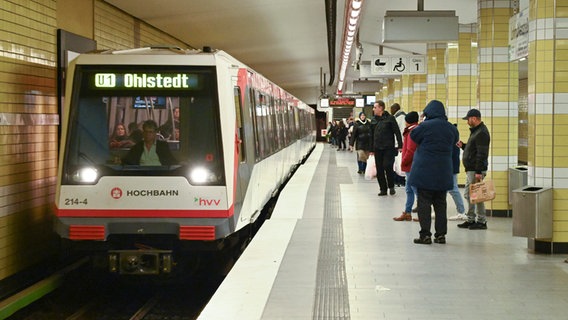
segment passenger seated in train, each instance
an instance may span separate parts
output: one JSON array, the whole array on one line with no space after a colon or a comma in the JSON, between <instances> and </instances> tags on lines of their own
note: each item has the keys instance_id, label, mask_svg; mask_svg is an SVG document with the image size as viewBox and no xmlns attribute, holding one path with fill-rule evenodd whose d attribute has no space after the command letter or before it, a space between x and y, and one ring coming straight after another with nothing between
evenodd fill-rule
<instances>
[{"instance_id":1,"label":"passenger seated in train","mask_svg":"<svg viewBox=\"0 0 568 320\"><path fill-rule=\"evenodd\" d=\"M142 132L139 128L137 123L135 122L131 122L128 126L128 130L130 134L129 137L132 142L137 143L143 140Z\"/></svg>"},{"instance_id":2,"label":"passenger seated in train","mask_svg":"<svg viewBox=\"0 0 568 320\"><path fill-rule=\"evenodd\" d=\"M115 127L113 134L110 139L110 148L112 149L116 149L129 148L131 147L136 143L130 139L123 123L118 123Z\"/></svg>"},{"instance_id":3,"label":"passenger seated in train","mask_svg":"<svg viewBox=\"0 0 568 320\"><path fill-rule=\"evenodd\" d=\"M167 142L158 140L156 138L157 136L158 126L156 122L152 120L148 120L143 123L143 141L140 142L133 146L123 160L122 163L126 165L156 166L165 165L176 165L178 162L171 152Z\"/></svg>"},{"instance_id":4,"label":"passenger seated in train","mask_svg":"<svg viewBox=\"0 0 568 320\"><path fill-rule=\"evenodd\" d=\"M172 109L173 119L171 118L166 121L159 129L160 132L164 139L169 140L179 140L179 139L175 137L175 131L179 129L180 123L180 111L179 107L176 107Z\"/></svg>"}]
</instances>

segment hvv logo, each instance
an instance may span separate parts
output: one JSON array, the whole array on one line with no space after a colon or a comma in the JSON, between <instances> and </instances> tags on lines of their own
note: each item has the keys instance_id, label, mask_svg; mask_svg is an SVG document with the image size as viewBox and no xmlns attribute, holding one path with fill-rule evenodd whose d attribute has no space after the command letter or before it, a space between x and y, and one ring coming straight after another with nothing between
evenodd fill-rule
<instances>
[{"instance_id":1,"label":"hvv logo","mask_svg":"<svg viewBox=\"0 0 568 320\"><path fill-rule=\"evenodd\" d=\"M194 202L198 204L200 206L217 206L219 205L221 200L219 199L207 199L199 197L194 197Z\"/></svg>"}]
</instances>

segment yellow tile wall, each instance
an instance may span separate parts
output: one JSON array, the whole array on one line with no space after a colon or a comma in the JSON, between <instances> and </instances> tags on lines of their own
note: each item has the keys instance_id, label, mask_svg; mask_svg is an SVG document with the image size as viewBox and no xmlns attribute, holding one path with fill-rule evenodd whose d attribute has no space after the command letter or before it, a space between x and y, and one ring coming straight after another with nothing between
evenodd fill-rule
<instances>
[{"instance_id":1,"label":"yellow tile wall","mask_svg":"<svg viewBox=\"0 0 568 320\"><path fill-rule=\"evenodd\" d=\"M413 93L412 102L412 106L407 110L412 111L416 111L418 112L423 110L427 102L427 88L426 83L427 85L426 75L414 75L414 81L415 87Z\"/></svg>"},{"instance_id":2,"label":"yellow tile wall","mask_svg":"<svg viewBox=\"0 0 568 320\"><path fill-rule=\"evenodd\" d=\"M542 1L530 0L529 5L529 20L532 26L545 32L537 32L535 37L529 43L529 60L528 95L534 95L541 98L529 101L528 130L529 147L527 153L529 166L545 169L568 169L568 115L564 114L565 104L563 97L568 91L568 39L562 38L562 33L558 33L549 22L567 16L568 1L540 0ZM553 173L553 242L568 242L568 189L561 185L562 177L556 181Z\"/></svg>"},{"instance_id":3,"label":"yellow tile wall","mask_svg":"<svg viewBox=\"0 0 568 320\"><path fill-rule=\"evenodd\" d=\"M501 61L498 55L508 51L508 24L509 18L513 13L513 1L509 2L510 8L491 7L496 2L483 0L479 0L478 4L478 40L479 52L484 54L480 57L479 72L479 103L482 114L488 115L482 119L491 133L490 155L489 159L491 170L490 176L493 177L497 191L497 198L488 206L493 210L508 210L508 168L518 163L508 163L503 166L503 162L516 156L518 152L517 143L510 143L511 138L517 139L518 131L518 121L517 114L508 111L515 107L518 96L518 70L516 64Z\"/></svg>"},{"instance_id":4,"label":"yellow tile wall","mask_svg":"<svg viewBox=\"0 0 568 320\"><path fill-rule=\"evenodd\" d=\"M386 106L389 107L391 106L389 105L396 102L400 103L401 96L402 92L402 82L400 77L394 80L394 86L393 95L392 99L388 99L390 100L390 104Z\"/></svg>"},{"instance_id":5,"label":"yellow tile wall","mask_svg":"<svg viewBox=\"0 0 568 320\"><path fill-rule=\"evenodd\" d=\"M554 241L563 242L568 242L568 189L559 189L555 188L553 191L553 205L554 209L553 214L553 237Z\"/></svg>"},{"instance_id":6,"label":"yellow tile wall","mask_svg":"<svg viewBox=\"0 0 568 320\"><path fill-rule=\"evenodd\" d=\"M427 94L427 102L435 99L440 101L446 105L447 103L447 83L445 79L446 71L446 44L427 44L427 51L428 64L427 69L427 83L428 81L426 96Z\"/></svg>"},{"instance_id":7,"label":"yellow tile wall","mask_svg":"<svg viewBox=\"0 0 568 320\"><path fill-rule=\"evenodd\" d=\"M0 54L0 120L5 119L9 122L0 124L0 187L3 191L0 195L0 253L0 280L39 262L56 251L57 236L52 232L51 207L55 190L58 150L58 123L56 69L56 42L57 18L64 21L66 17L57 17L57 0L41 0L27 1L5 0L0 2L0 44L3 49ZM100 0L94 0L94 37L100 49L122 49L155 44L172 44L185 49L188 45L130 16ZM93 13L82 11L76 14L88 15Z\"/></svg>"},{"instance_id":8,"label":"yellow tile wall","mask_svg":"<svg viewBox=\"0 0 568 320\"><path fill-rule=\"evenodd\" d=\"M409 111L409 107L411 106L413 98L414 76L415 75L403 75L401 78L401 82L402 92L400 101L401 109L407 112Z\"/></svg>"},{"instance_id":9,"label":"yellow tile wall","mask_svg":"<svg viewBox=\"0 0 568 320\"><path fill-rule=\"evenodd\" d=\"M3 49L0 55L0 122L0 187L3 191L0 195L0 247L0 280L9 276L23 268L33 265L54 252L49 206L53 199L57 159L57 125L56 84L55 80L56 50L56 0L38 0L36 1L0 1L1 26L0 35L0 45Z\"/></svg>"},{"instance_id":10,"label":"yellow tile wall","mask_svg":"<svg viewBox=\"0 0 568 320\"><path fill-rule=\"evenodd\" d=\"M476 24L464 25L460 24L459 39L457 43L448 44L447 57L448 70L457 70L447 76L447 104L449 116L449 121L460 124L463 115L457 110L467 110L477 105L477 51L477 47L472 44L477 42ZM459 180L461 183L465 183L465 175L462 168ZM465 66L469 66L468 70L464 71ZM469 135L468 131L465 137Z\"/></svg>"},{"instance_id":11,"label":"yellow tile wall","mask_svg":"<svg viewBox=\"0 0 568 320\"><path fill-rule=\"evenodd\" d=\"M395 102L394 99L394 93L396 89L395 87L395 83L394 79L388 79L387 82L384 94L382 99L385 103L385 106L388 108L391 104Z\"/></svg>"},{"instance_id":12,"label":"yellow tile wall","mask_svg":"<svg viewBox=\"0 0 568 320\"><path fill-rule=\"evenodd\" d=\"M499 208L508 207L508 171L492 171L487 173L487 179L491 179L494 183L495 187L496 195L499 195L492 201L486 203L486 209L495 210L503 210Z\"/></svg>"},{"instance_id":13,"label":"yellow tile wall","mask_svg":"<svg viewBox=\"0 0 568 320\"><path fill-rule=\"evenodd\" d=\"M125 49L135 47L134 26L135 18L113 7L108 5L101 1L96 1L95 4L94 16L95 20L95 39L97 42L97 48L101 50L108 49Z\"/></svg>"},{"instance_id":14,"label":"yellow tile wall","mask_svg":"<svg viewBox=\"0 0 568 320\"><path fill-rule=\"evenodd\" d=\"M183 48L192 48L190 46L172 36L168 35L153 27L111 6L100 0L96 0L94 9L95 15L95 37L98 49L102 50L107 49L124 49L154 45L162 45L166 44Z\"/></svg>"}]
</instances>

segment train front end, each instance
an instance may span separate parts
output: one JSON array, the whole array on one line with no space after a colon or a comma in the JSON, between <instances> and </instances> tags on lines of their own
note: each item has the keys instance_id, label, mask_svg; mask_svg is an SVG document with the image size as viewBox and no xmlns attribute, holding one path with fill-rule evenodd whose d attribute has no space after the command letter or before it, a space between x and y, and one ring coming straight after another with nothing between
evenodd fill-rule
<instances>
[{"instance_id":1,"label":"train front end","mask_svg":"<svg viewBox=\"0 0 568 320\"><path fill-rule=\"evenodd\" d=\"M169 56L141 55L81 55L71 67L66 96L67 101L62 124L62 137L58 183L55 202L56 230L61 237L74 246L105 254L110 271L131 274L157 274L171 271L176 252L183 250L188 243L212 243L234 232L233 191L227 185L227 170L232 170L235 156L223 157L223 144L230 140L223 138L223 129L221 123L227 116L220 113L219 79L213 55L174 55ZM153 146L144 144L149 140L148 135L155 139ZM149 121L156 124L149 129L146 125ZM166 158L160 152L169 154Z\"/></svg>"}]
</instances>

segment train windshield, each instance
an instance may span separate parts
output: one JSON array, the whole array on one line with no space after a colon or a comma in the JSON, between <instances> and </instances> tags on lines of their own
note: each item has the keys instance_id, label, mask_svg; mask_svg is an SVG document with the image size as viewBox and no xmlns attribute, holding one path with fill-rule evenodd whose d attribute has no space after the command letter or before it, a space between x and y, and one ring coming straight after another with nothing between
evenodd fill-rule
<instances>
[{"instance_id":1,"label":"train windshield","mask_svg":"<svg viewBox=\"0 0 568 320\"><path fill-rule=\"evenodd\" d=\"M185 176L191 184L224 185L224 178L215 67L145 66L76 66L69 113L69 125L67 129L62 184L94 184L103 176L143 176L148 175Z\"/></svg>"}]
</instances>

